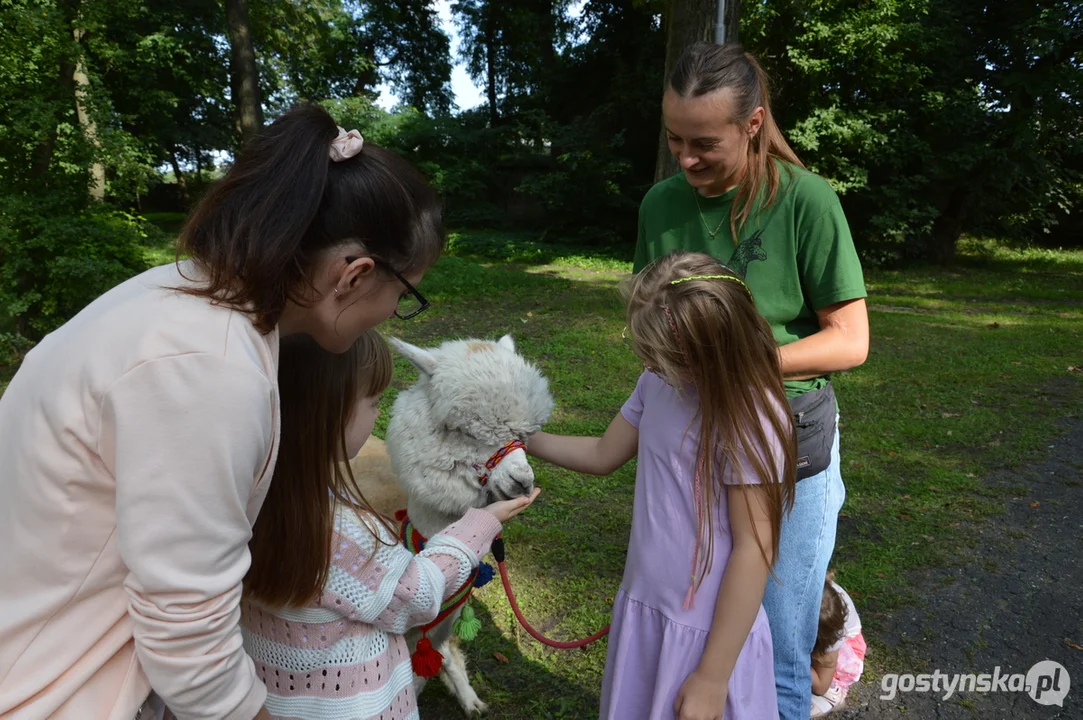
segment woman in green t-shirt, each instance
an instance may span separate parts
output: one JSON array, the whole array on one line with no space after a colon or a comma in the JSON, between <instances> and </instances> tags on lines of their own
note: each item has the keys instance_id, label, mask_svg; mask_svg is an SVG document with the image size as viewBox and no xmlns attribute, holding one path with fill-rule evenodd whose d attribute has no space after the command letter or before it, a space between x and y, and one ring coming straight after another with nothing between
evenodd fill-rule
<instances>
[{"instance_id":1,"label":"woman in green t-shirt","mask_svg":"<svg viewBox=\"0 0 1083 720\"><path fill-rule=\"evenodd\" d=\"M867 355L869 333L862 271L839 199L826 181L807 171L780 133L771 113L766 75L753 57L738 46L697 43L678 60L663 97L663 115L670 149L683 171L651 188L641 204L634 270L674 250L707 252L744 277L779 344L781 365L798 430L798 481L794 509L784 520L775 572L778 582L769 582L763 602L771 625L780 716L784 720L807 719L811 705L811 652L815 642L824 577L834 548L837 518L846 494L839 468L837 410L829 374L862 365Z\"/></svg>"}]
</instances>

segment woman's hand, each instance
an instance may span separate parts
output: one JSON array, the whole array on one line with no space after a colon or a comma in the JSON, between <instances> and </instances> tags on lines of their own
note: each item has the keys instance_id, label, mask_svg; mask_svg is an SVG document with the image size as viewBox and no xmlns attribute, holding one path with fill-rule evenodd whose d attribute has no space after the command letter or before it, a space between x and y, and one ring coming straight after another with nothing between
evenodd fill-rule
<instances>
[{"instance_id":1,"label":"woman's hand","mask_svg":"<svg viewBox=\"0 0 1083 720\"><path fill-rule=\"evenodd\" d=\"M678 693L674 707L677 720L722 720L728 694L728 684L715 676L696 670L688 676Z\"/></svg>"},{"instance_id":2,"label":"woman's hand","mask_svg":"<svg viewBox=\"0 0 1083 720\"><path fill-rule=\"evenodd\" d=\"M541 491L537 486L530 495L503 501L495 502L482 509L491 514L502 524L514 517L531 504L538 496Z\"/></svg>"}]
</instances>

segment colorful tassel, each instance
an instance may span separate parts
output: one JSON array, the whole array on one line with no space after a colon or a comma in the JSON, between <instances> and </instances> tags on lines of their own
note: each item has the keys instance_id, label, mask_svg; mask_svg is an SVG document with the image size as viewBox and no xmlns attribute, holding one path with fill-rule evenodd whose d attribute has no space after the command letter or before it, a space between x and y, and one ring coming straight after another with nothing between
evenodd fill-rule
<instances>
[{"instance_id":1,"label":"colorful tassel","mask_svg":"<svg viewBox=\"0 0 1083 720\"><path fill-rule=\"evenodd\" d=\"M478 573L474 581L474 587L481 588L492 580L494 576L494 571L492 566L486 562L481 562L478 568Z\"/></svg>"},{"instance_id":2,"label":"colorful tassel","mask_svg":"<svg viewBox=\"0 0 1083 720\"><path fill-rule=\"evenodd\" d=\"M461 615L455 622L453 626L453 630L463 641L471 641L475 639L482 625L481 621L477 619L471 606L468 604L463 607Z\"/></svg>"},{"instance_id":3,"label":"colorful tassel","mask_svg":"<svg viewBox=\"0 0 1083 720\"><path fill-rule=\"evenodd\" d=\"M412 667L415 674L422 677L429 678L438 675L442 667L443 661L443 656L432 647L430 640L426 637L422 637L418 643L417 648L411 657Z\"/></svg>"}]
</instances>

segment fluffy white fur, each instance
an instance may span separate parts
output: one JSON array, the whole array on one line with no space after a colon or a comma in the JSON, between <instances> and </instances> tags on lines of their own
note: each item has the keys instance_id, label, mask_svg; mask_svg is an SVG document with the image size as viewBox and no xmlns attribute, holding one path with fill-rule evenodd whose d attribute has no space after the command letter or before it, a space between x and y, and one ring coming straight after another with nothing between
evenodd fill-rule
<instances>
[{"instance_id":1,"label":"fluffy white fur","mask_svg":"<svg viewBox=\"0 0 1083 720\"><path fill-rule=\"evenodd\" d=\"M417 383L397 396L387 432L386 451L377 438L371 439L350 465L362 491L376 509L389 515L406 504L411 520L422 534L429 538L461 517L470 508L481 508L495 500L528 495L534 488L534 474L522 449L511 452L492 471L485 487L479 482L478 471L494 452L513 439L525 440L547 421L554 406L546 379L517 353L512 338L506 335L498 341L462 340L445 342L437 348L423 349L393 338L390 343L420 371ZM458 612L428 633L431 641L446 659L440 676L467 714L480 713L487 709L469 683L464 657L455 644L451 629ZM413 649L421 634L415 630L406 635ZM414 688L420 693L425 679L417 677Z\"/></svg>"}]
</instances>

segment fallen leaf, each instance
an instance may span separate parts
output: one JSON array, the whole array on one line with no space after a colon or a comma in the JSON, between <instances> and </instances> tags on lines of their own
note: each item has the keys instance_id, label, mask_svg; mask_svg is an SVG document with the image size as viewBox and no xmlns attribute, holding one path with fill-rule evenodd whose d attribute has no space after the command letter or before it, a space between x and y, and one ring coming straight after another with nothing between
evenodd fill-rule
<instances>
[{"instance_id":1,"label":"fallen leaf","mask_svg":"<svg viewBox=\"0 0 1083 720\"><path fill-rule=\"evenodd\" d=\"M1017 366L1021 366L1023 362L1019 361L1013 361L1012 364Z\"/></svg>"},{"instance_id":2,"label":"fallen leaf","mask_svg":"<svg viewBox=\"0 0 1083 720\"><path fill-rule=\"evenodd\" d=\"M1079 651L1083 651L1083 646L1077 644L1065 638L1062 642L1067 646L1071 648Z\"/></svg>"},{"instance_id":3,"label":"fallen leaf","mask_svg":"<svg viewBox=\"0 0 1083 720\"><path fill-rule=\"evenodd\" d=\"M905 521L909 521L912 519L911 516L905 514L901 514L897 517Z\"/></svg>"},{"instance_id":4,"label":"fallen leaf","mask_svg":"<svg viewBox=\"0 0 1083 720\"><path fill-rule=\"evenodd\" d=\"M1040 502L1038 501L1034 501L1030 503L1030 508L1036 508L1040 506Z\"/></svg>"},{"instance_id":5,"label":"fallen leaf","mask_svg":"<svg viewBox=\"0 0 1083 720\"><path fill-rule=\"evenodd\" d=\"M504 664L508 664L509 662L508 658L500 652L493 652L493 657L500 662Z\"/></svg>"},{"instance_id":6,"label":"fallen leaf","mask_svg":"<svg viewBox=\"0 0 1083 720\"><path fill-rule=\"evenodd\" d=\"M882 578L884 578L886 574L882 573L876 573L876 576Z\"/></svg>"},{"instance_id":7,"label":"fallen leaf","mask_svg":"<svg viewBox=\"0 0 1083 720\"><path fill-rule=\"evenodd\" d=\"M946 418L945 419L959 416L959 413L956 413L942 412L942 418Z\"/></svg>"}]
</instances>

